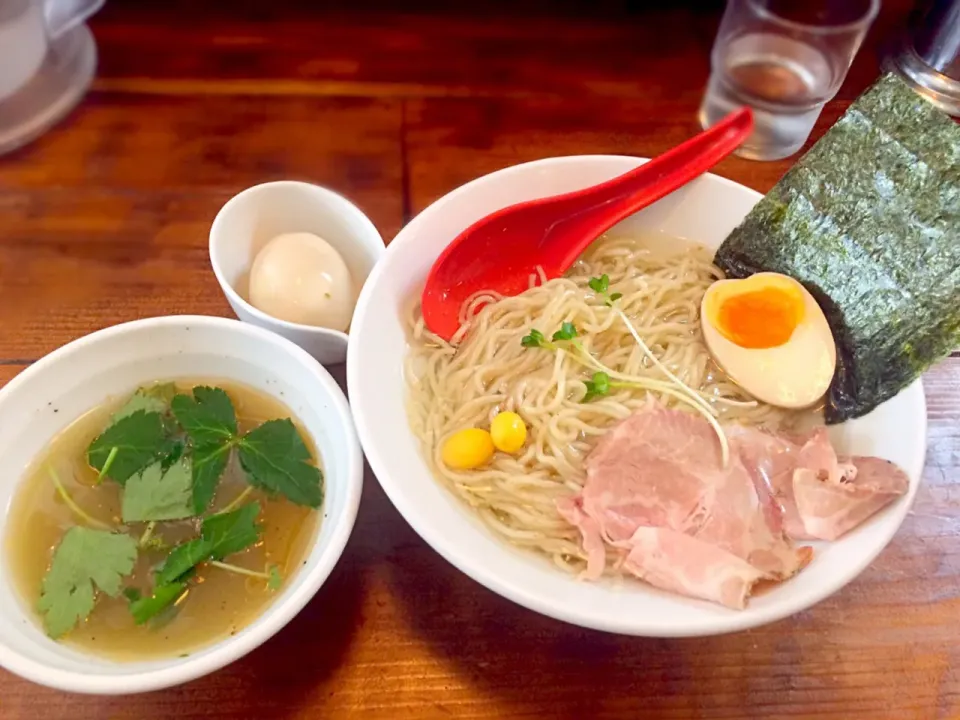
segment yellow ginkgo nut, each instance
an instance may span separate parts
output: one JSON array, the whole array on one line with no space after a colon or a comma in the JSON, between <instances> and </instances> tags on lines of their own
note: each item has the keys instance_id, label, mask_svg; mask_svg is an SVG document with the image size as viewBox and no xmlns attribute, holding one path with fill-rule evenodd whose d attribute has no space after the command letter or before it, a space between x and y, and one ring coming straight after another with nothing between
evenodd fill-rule
<instances>
[{"instance_id":1,"label":"yellow ginkgo nut","mask_svg":"<svg viewBox=\"0 0 960 720\"><path fill-rule=\"evenodd\" d=\"M521 449L526 441L527 429L523 419L515 412L501 412L495 416L491 424L490 432L494 446L503 452L514 453Z\"/></svg>"},{"instance_id":2,"label":"yellow ginkgo nut","mask_svg":"<svg viewBox=\"0 0 960 720\"><path fill-rule=\"evenodd\" d=\"M444 464L453 469L475 469L487 463L492 457L495 451L491 435L488 431L478 428L469 428L457 432L448 438L442 447L441 456Z\"/></svg>"}]
</instances>

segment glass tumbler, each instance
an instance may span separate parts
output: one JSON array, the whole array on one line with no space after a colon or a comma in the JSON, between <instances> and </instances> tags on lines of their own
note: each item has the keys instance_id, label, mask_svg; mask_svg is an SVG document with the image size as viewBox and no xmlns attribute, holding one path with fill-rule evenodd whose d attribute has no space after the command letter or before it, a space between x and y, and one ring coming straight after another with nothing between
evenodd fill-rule
<instances>
[{"instance_id":1,"label":"glass tumbler","mask_svg":"<svg viewBox=\"0 0 960 720\"><path fill-rule=\"evenodd\" d=\"M825 103L836 94L862 41L880 6L880 0L728 0L712 53L712 72L699 114L702 127L710 127L736 108L747 105L754 110L755 131L736 153L742 157L758 160L775 160L790 156L802 147Z\"/></svg>"},{"instance_id":2,"label":"glass tumbler","mask_svg":"<svg viewBox=\"0 0 960 720\"><path fill-rule=\"evenodd\" d=\"M915 8L914 18L894 54L886 58L884 67L895 71L922 96L950 115L960 118L960 0L926 0Z\"/></svg>"}]
</instances>

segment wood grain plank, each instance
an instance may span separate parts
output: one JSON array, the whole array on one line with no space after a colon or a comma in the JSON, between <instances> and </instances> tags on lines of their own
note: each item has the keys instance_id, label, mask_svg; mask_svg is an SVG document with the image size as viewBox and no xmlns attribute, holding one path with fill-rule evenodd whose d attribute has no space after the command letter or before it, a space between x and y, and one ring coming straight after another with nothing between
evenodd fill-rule
<instances>
[{"instance_id":1,"label":"wood grain plank","mask_svg":"<svg viewBox=\"0 0 960 720\"><path fill-rule=\"evenodd\" d=\"M257 98L216 96L193 98L92 93L69 119L39 140L4 158L0 166L0 189L24 191L82 187L163 190L199 188L233 192L251 184L278 179L300 179L337 186L366 206L374 218L392 228L400 222L398 197L400 170L399 143L401 104L395 101L334 98L274 98L267 102Z\"/></svg>"},{"instance_id":2,"label":"wood grain plank","mask_svg":"<svg viewBox=\"0 0 960 720\"><path fill-rule=\"evenodd\" d=\"M418 97L431 96L584 96L647 97L649 77L669 80L674 93L701 92L707 78L709 56L723 4L718 0L684 0L668 4L603 1L594 3L496 2L460 5L431 2L406 2L401 10L388 3L235 2L227 15L214 4L199 4L182 0L162 2L140 0L136 3L109 3L92 22L102 53L97 88L119 91L178 93L236 92L274 95L279 93ZM851 72L854 87L863 84L876 67L878 41L900 26L912 3L907 0L887 0ZM840 97L852 98L844 88Z\"/></svg>"},{"instance_id":3,"label":"wood grain plank","mask_svg":"<svg viewBox=\"0 0 960 720\"><path fill-rule=\"evenodd\" d=\"M443 94L563 93L575 89L589 92L638 94L634 78L641 62L658 55L657 68L663 68L671 54L690 53L706 59L717 19L717 3L693 3L670 10L647 8L641 17L616 8L574 13L576 23L548 9L499 8L484 7L460 12L419 12L415 3L398 12L369 12L364 6L352 10L344 3L331 3L322 8L286 3L278 11L262 4L238 3L228 18L222 13L199 10L193 2L107 6L92 23L102 50L101 87L117 87L116 80L141 81L146 87L159 80L188 79L217 86L222 81L287 78L315 84L332 83L333 92L350 92L351 87L370 93ZM171 56L167 44L175 32L181 51ZM176 21L183 11L193 18L187 25ZM264 48L282 48L283 52L264 52Z\"/></svg>"},{"instance_id":4,"label":"wood grain plank","mask_svg":"<svg viewBox=\"0 0 960 720\"><path fill-rule=\"evenodd\" d=\"M206 246L209 223L230 192L134 192L75 188L6 194L0 200L0 223L7 229L0 254L0 358L38 358L79 335L119 322L163 314L198 314L231 315L209 266Z\"/></svg>"},{"instance_id":5,"label":"wood grain plank","mask_svg":"<svg viewBox=\"0 0 960 720\"><path fill-rule=\"evenodd\" d=\"M576 19L537 16L512 22L469 23L465 16L433 18L432 23L457 39L448 67L482 86L491 62L499 71L494 96L438 97L417 96L409 103L407 144L409 161L411 207L415 212L464 182L502 167L549 156L602 153L655 156L700 131L698 109L709 74L709 56L719 18L720 3L683 2L657 6L627 4L618 18L604 17L602 7L594 17L589 11ZM898 1L885 3L835 100L827 104L805 148L811 146L878 75L883 40L899 32L912 3ZM718 165L716 172L765 193L795 160L796 156L781 161L761 163L731 158ZM531 32L529 23L553 23L557 29ZM483 41L496 41L497 52L484 52ZM412 63L407 77L422 77L418 67ZM506 67L495 65L502 57ZM510 93L521 88L526 94ZM422 32L432 38L430 28Z\"/></svg>"},{"instance_id":6,"label":"wood grain plank","mask_svg":"<svg viewBox=\"0 0 960 720\"><path fill-rule=\"evenodd\" d=\"M698 93L672 99L666 86L652 86L648 98L634 100L595 98L571 103L561 99L426 99L409 101L407 151L409 159L411 205L415 213L454 188L474 178L505 167L541 158L582 154L617 154L653 157L669 149L701 131L697 121ZM793 162L789 160L761 163L730 157L719 164L713 171L764 193L769 190ZM840 115L847 106L839 101L826 108L808 142L809 147Z\"/></svg>"},{"instance_id":7,"label":"wood grain plank","mask_svg":"<svg viewBox=\"0 0 960 720\"><path fill-rule=\"evenodd\" d=\"M870 717L879 720L933 720L960 716L960 524L960 498L955 479L960 469L960 359L951 358L923 378L931 402L928 461L917 503L891 544L862 575L837 594L805 612L766 627L722 637L678 640L627 638L584 630L537 616L485 590L455 570L414 535L368 474L358 524L340 564L305 611L269 643L224 671L179 688L125 699L67 696L1 674L3 717L46 717L101 718L148 720L172 717L347 718L619 718L623 717L824 720Z\"/></svg>"},{"instance_id":8,"label":"wood grain plank","mask_svg":"<svg viewBox=\"0 0 960 720\"><path fill-rule=\"evenodd\" d=\"M282 98L265 105L247 98L217 97L196 99L94 95L68 122L39 141L9 156L0 166L0 224L5 230L0 256L0 358L36 358L71 339L104 326L140 317L176 313L231 314L208 265L207 242L209 226L224 201L246 186L275 179L301 179L332 187L355 201L388 238L401 224L403 211L399 137L401 114L400 103L362 100Z\"/></svg>"},{"instance_id":9,"label":"wood grain plank","mask_svg":"<svg viewBox=\"0 0 960 720\"><path fill-rule=\"evenodd\" d=\"M27 367L29 363L24 362L0 361L0 389Z\"/></svg>"},{"instance_id":10,"label":"wood grain plank","mask_svg":"<svg viewBox=\"0 0 960 720\"><path fill-rule=\"evenodd\" d=\"M121 320L173 312L230 313L206 265L206 230L220 204L244 185L291 176L332 186L355 199L389 239L407 216L463 182L500 167L549 155L597 152L654 155L697 131L696 116L722 0L683 0L672 4L519 0L460 5L412 0L401 8L383 1L238 0L227 5L183 0L110 1L93 22L101 57L96 89L66 121L37 142L0 161L0 387L37 357L73 337ZM925 376L929 418L927 466L916 504L892 543L856 581L813 609L769 626L721 638L666 640L616 637L568 626L525 611L471 582L427 547L399 516L368 472L357 526L340 563L307 609L265 646L218 673L169 691L119 698L68 695L38 687L0 670L0 718L283 718L658 718L942 720L960 717L960 429L960 358L950 358ZM814 139L876 74L880 43L901 27L910 0L888 0L836 101L827 106ZM790 164L727 160L717 172L764 192Z\"/></svg>"}]
</instances>

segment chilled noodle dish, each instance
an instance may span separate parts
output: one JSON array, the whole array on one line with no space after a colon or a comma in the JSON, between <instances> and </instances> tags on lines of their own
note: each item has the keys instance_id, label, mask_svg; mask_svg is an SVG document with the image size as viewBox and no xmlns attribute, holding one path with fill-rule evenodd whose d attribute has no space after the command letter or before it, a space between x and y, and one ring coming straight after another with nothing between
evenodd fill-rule
<instances>
[{"instance_id":1,"label":"chilled noodle dish","mask_svg":"<svg viewBox=\"0 0 960 720\"><path fill-rule=\"evenodd\" d=\"M562 279L531 276L529 289L512 298L480 292L461 307L459 329L449 342L431 333L418 307L411 307L406 375L409 423L436 478L469 504L496 534L591 582L607 576L635 578L660 591L743 610L760 582L776 586L819 560L824 544L866 531L833 552L855 558L876 540L863 525L890 505L903 503L911 484L904 470L882 458L846 455L832 443L826 426L860 423L835 436L859 444L877 423L867 416L913 383L960 343L957 208L947 206L957 179L944 148L957 148L960 129L891 74L879 79L711 252L660 237L605 237L596 241ZM427 288L429 318L437 318L447 289L434 273ZM465 276L457 289L484 290ZM881 188L876 177L894 178Z\"/></svg>"},{"instance_id":2,"label":"chilled noodle dish","mask_svg":"<svg viewBox=\"0 0 960 720\"><path fill-rule=\"evenodd\" d=\"M736 384L731 377L758 372L768 354L785 367L814 366L827 375L812 397L821 398L832 374L833 342L818 310L804 306L806 293L791 279L768 272L743 281L725 281L707 249L675 241L668 247L658 238L607 237L596 241L565 277L547 281L534 275L529 289L514 298L479 293L461 311L461 328L449 343L429 331L416 304L410 314L411 347L405 367L410 425L434 474L465 500L496 533L518 547L541 552L564 570L588 577L632 575L665 589L742 608L757 580L788 578L810 561L810 548L793 546L792 540L830 539L849 529L905 489L891 491L877 508L849 511L844 519L825 518L803 502L829 482L843 493L856 475L854 459L837 458L821 429L823 413L785 378ZM701 570L676 576L684 556L708 559L707 583ZM788 482L802 468L813 473L811 492ZM717 338L706 342L700 323L703 312ZM768 337L773 317L788 329ZM811 449L825 452L808 468ZM777 405L756 399L771 396Z\"/></svg>"},{"instance_id":3,"label":"chilled noodle dish","mask_svg":"<svg viewBox=\"0 0 960 720\"><path fill-rule=\"evenodd\" d=\"M679 253L652 251L635 238L612 238L596 242L565 278L539 283L518 297L475 296L462 311L461 319L470 318L449 344L428 331L416 306L412 320L413 341L407 369L410 422L435 473L445 479L497 531L513 543L545 552L562 568L581 570L585 557L578 540L579 533L557 513L556 500L582 489L584 459L597 440L612 424L647 404L650 392L665 406L690 406L691 401L650 361L621 320L588 286L589 279L607 274L611 291L623 293L618 303L660 361L686 385L697 390L719 419L778 428L791 420L791 413L755 401L718 371L704 345L699 328L699 305L708 286L724 276L711 262L712 254L701 246L688 246ZM462 427L488 424L500 411L522 409L531 440L521 455L499 455L484 469L457 471L446 467L439 457L443 441ZM529 350L520 341L532 328L559 329L564 322L574 323L584 348L607 369L611 381L642 381L648 388L614 386L608 395L584 404L590 378L598 368L567 348L552 352Z\"/></svg>"}]
</instances>

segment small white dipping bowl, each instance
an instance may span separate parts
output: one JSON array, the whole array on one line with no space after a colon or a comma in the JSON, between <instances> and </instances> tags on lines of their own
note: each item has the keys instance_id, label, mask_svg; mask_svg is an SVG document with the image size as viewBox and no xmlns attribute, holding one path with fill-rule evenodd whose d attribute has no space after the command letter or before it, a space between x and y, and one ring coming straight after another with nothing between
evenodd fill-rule
<instances>
[{"instance_id":1,"label":"small white dipping bowl","mask_svg":"<svg viewBox=\"0 0 960 720\"><path fill-rule=\"evenodd\" d=\"M288 406L314 441L324 470L325 497L314 544L304 564L286 583L262 615L235 635L185 657L137 662L114 662L50 640L17 593L9 576L6 549L0 555L0 666L32 681L63 690L96 694L121 694L153 690L189 681L217 670L261 645L294 617L320 588L342 553L357 514L362 484L362 456L344 394L324 368L297 346L273 333L229 319L201 316L174 316L135 321L108 328L71 342L26 369L0 391L0 503L5 510L0 521L0 537L5 546L10 503L31 464L38 459L55 436L85 412L108 400L121 398L143 383L167 379L222 379L239 382L266 393Z\"/></svg>"},{"instance_id":2,"label":"small white dipping bowl","mask_svg":"<svg viewBox=\"0 0 960 720\"><path fill-rule=\"evenodd\" d=\"M320 236L339 252L352 276L358 292L384 250L383 240L373 224L357 207L340 195L317 185L295 181L276 181L249 187L231 198L220 210L212 223L209 239L210 260L216 277L230 305L240 320L268 329L296 343L324 365L338 364L346 361L347 332L279 320L259 310L248 301L248 276L255 257L265 244L278 235L295 232L307 232Z\"/></svg>"},{"instance_id":3,"label":"small white dipping bowl","mask_svg":"<svg viewBox=\"0 0 960 720\"><path fill-rule=\"evenodd\" d=\"M388 496L412 527L447 560L489 589L533 610L578 625L619 633L647 636L689 636L718 634L761 625L803 610L841 588L865 568L893 537L911 506L917 490L925 452L926 415L922 387L919 380L867 416L830 429L834 442L846 453L879 456L900 464L912 482L908 494L837 542L815 544L815 560L796 577L752 598L743 612L671 594L634 580L587 582L561 571L543 557L516 549L494 535L472 511L432 475L409 428L404 403L403 357L409 351L405 312L420 290L436 257L454 237L483 216L514 203L580 189L610 179L639 165L644 159L615 156L576 156L543 160L508 168L473 181L441 198L416 217L393 240L362 291L351 330L347 369L351 406L367 459ZM714 175L705 175L622 223L610 232L621 233L656 231L716 248L762 196L754 191Z\"/></svg>"}]
</instances>

